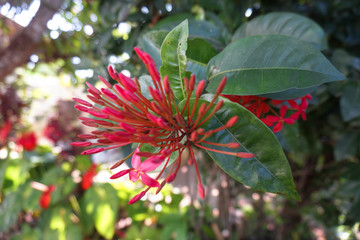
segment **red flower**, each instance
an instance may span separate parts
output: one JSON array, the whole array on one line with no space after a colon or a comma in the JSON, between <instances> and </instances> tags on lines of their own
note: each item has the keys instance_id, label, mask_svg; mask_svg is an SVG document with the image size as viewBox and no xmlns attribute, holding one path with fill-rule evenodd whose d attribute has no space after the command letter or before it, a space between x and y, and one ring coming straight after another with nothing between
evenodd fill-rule
<instances>
[{"instance_id":1,"label":"red flower","mask_svg":"<svg viewBox=\"0 0 360 240\"><path fill-rule=\"evenodd\" d=\"M93 178L96 176L97 172L97 164L94 164L94 162L84 174L82 180L81 186L83 190L86 190L91 187L93 182Z\"/></svg>"},{"instance_id":2,"label":"red flower","mask_svg":"<svg viewBox=\"0 0 360 240\"><path fill-rule=\"evenodd\" d=\"M118 172L110 178L115 179L129 173L130 180L135 181L139 179L148 187L129 201L129 205L142 198L150 188L155 187L158 193L166 183L174 179L181 165L181 155L184 150L188 149L191 157L189 163L194 165L197 175L199 195L203 198L205 194L197 164L192 147L196 146L207 150L245 158L254 157L252 153L222 151L206 147L201 144L234 148L239 148L239 143L222 144L205 141L209 136L235 124L239 117L233 117L223 126L217 129L206 131L201 127L223 106L223 101L215 102L226 83L226 78L223 79L213 99L210 103L199 104L200 97L205 87L205 81L200 81L195 90L195 79L193 75L189 80L184 78L185 91L187 95L182 110L178 107L167 77L161 80L153 59L146 53L135 47L136 53L145 64L152 78L154 87L148 87L152 100L148 99L142 94L140 84L137 78L132 79L116 71L110 66L108 70L110 75L119 84L111 85L105 78L99 77L106 87L99 90L88 82L88 98L98 105L94 105L84 100L75 98L73 99L81 105L74 106L77 110L86 112L96 118L88 118L80 117L84 125L102 129L94 131L90 134L82 134L78 136L84 139L92 139L97 141L73 142L72 146L97 146L81 154L92 154L138 142L139 147L126 158L115 164L111 169L118 167L128 158L132 156L132 168ZM160 185L158 181L170 163L170 158L173 153L177 153L178 157ZM148 144L160 149L154 153L139 151L144 144ZM150 178L147 174L155 169L162 164L162 168L155 178ZM141 163L140 157L148 158Z\"/></svg>"},{"instance_id":3,"label":"red flower","mask_svg":"<svg viewBox=\"0 0 360 240\"><path fill-rule=\"evenodd\" d=\"M4 125L0 128L0 147L3 144L5 144L6 140L8 137L11 131L12 127L12 125L10 121L6 121Z\"/></svg>"},{"instance_id":4,"label":"red flower","mask_svg":"<svg viewBox=\"0 0 360 240\"><path fill-rule=\"evenodd\" d=\"M46 209L50 206L51 198L51 193L55 191L56 188L55 185L51 185L47 186L41 183L37 182L32 182L31 185L33 188L42 192L43 192L39 199L39 206L40 204L41 208Z\"/></svg>"},{"instance_id":5,"label":"red flower","mask_svg":"<svg viewBox=\"0 0 360 240\"><path fill-rule=\"evenodd\" d=\"M286 113L287 109L288 109L286 105L282 105L280 109L280 116L267 115L269 116L265 117L267 118L261 119L266 125L271 127L275 123L276 123L273 129L274 132L280 132L283 126L283 123L292 124L294 124L295 120L296 120L293 115L287 118L285 118Z\"/></svg>"},{"instance_id":6,"label":"red flower","mask_svg":"<svg viewBox=\"0 0 360 240\"><path fill-rule=\"evenodd\" d=\"M25 151L31 151L35 149L37 142L37 138L34 132L26 132L21 135L19 139L18 137L17 143L23 147Z\"/></svg>"}]
</instances>

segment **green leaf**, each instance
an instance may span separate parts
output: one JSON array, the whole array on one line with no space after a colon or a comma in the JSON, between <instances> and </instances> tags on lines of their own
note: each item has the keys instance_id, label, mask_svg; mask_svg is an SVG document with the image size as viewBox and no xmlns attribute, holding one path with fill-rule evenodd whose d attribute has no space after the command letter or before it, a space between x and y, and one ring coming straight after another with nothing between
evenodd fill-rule
<instances>
[{"instance_id":1,"label":"green leaf","mask_svg":"<svg viewBox=\"0 0 360 240\"><path fill-rule=\"evenodd\" d=\"M0 161L0 191L1 191L3 186L6 170L9 164L9 160L7 159Z\"/></svg>"},{"instance_id":2,"label":"green leaf","mask_svg":"<svg viewBox=\"0 0 360 240\"><path fill-rule=\"evenodd\" d=\"M217 54L217 52L213 46L209 43L203 39L199 38L194 38L196 39L189 40L188 43L188 48L186 54L188 61L186 70L190 72L195 75L197 80L200 81L198 80L206 79L206 67L209 60Z\"/></svg>"},{"instance_id":3,"label":"green leaf","mask_svg":"<svg viewBox=\"0 0 360 240\"><path fill-rule=\"evenodd\" d=\"M91 225L94 224L96 229L100 235L107 239L111 239L113 237L115 228L115 223L117 218L118 204L117 193L115 189L109 184L103 184L100 186L94 186L86 191L84 198L80 204L82 211L83 218L89 218L93 220L87 223ZM89 232L89 228L87 231Z\"/></svg>"},{"instance_id":4,"label":"green leaf","mask_svg":"<svg viewBox=\"0 0 360 240\"><path fill-rule=\"evenodd\" d=\"M356 132L344 132L340 139L338 140L334 150L335 159L338 161L349 158L355 158L356 154L360 152L360 134Z\"/></svg>"},{"instance_id":5,"label":"green leaf","mask_svg":"<svg viewBox=\"0 0 360 240\"><path fill-rule=\"evenodd\" d=\"M295 13L277 12L273 12L268 14L261 16L255 18L250 21L243 24L237 29L233 36L232 41L238 40L238 39L250 36L259 35L265 35L274 34L290 36L305 41L310 42L320 50L327 49L327 43L326 36L324 31L317 23L312 20L308 18Z\"/></svg>"},{"instance_id":6,"label":"green leaf","mask_svg":"<svg viewBox=\"0 0 360 240\"><path fill-rule=\"evenodd\" d=\"M161 30L157 31L152 31L147 33L140 38L139 44L143 51L144 51L151 55L151 56L154 60L158 68L162 65L161 59L160 56L160 49L163 42L169 31Z\"/></svg>"},{"instance_id":7,"label":"green leaf","mask_svg":"<svg viewBox=\"0 0 360 240\"><path fill-rule=\"evenodd\" d=\"M160 72L162 79L167 75L169 79L170 84L174 93L175 97L180 100L184 99L186 95L185 94L183 78L186 77L186 67L187 59L186 55L188 32L188 24L187 20L186 20L172 30L165 38L160 50L161 58L163 64L160 68Z\"/></svg>"},{"instance_id":8,"label":"green leaf","mask_svg":"<svg viewBox=\"0 0 360 240\"><path fill-rule=\"evenodd\" d=\"M214 93L223 77L227 75L228 81L222 94L239 95L254 95L275 93L280 95L288 90L298 90L302 91L326 82L330 82L344 79L345 77L331 65L331 64L315 47L308 43L288 36L272 35L258 36L247 37L236 41L227 46L223 51L210 60L207 67L207 75L209 80L208 91ZM306 92L301 93L306 95Z\"/></svg>"},{"instance_id":9,"label":"green leaf","mask_svg":"<svg viewBox=\"0 0 360 240\"><path fill-rule=\"evenodd\" d=\"M224 102L224 106L218 111L213 119L210 123L207 129L215 129L224 125L232 117L238 115L239 119L235 125L210 136L206 141L220 143L225 143L236 142L240 144L242 148L230 151L243 152L249 152L256 155L252 158L241 158L229 155L207 151L213 159L225 172L238 181L255 189L275 193L281 193L291 198L299 200L299 196L296 190L293 182L291 170L289 164L281 147L271 130L267 127L254 115L240 105L232 102ZM207 147L224 151L229 151L228 148L202 144Z\"/></svg>"},{"instance_id":10,"label":"green leaf","mask_svg":"<svg viewBox=\"0 0 360 240\"><path fill-rule=\"evenodd\" d=\"M152 97L149 92L148 89L149 86L153 88L155 88L153 81L153 79L148 75L144 75L140 77L138 81L139 81L140 86L142 95L146 98L148 99L152 99Z\"/></svg>"},{"instance_id":11,"label":"green leaf","mask_svg":"<svg viewBox=\"0 0 360 240\"><path fill-rule=\"evenodd\" d=\"M204 20L196 20L192 14L184 13L176 14L165 18L161 20L154 26L153 30L165 30L170 31L182 22L186 20L188 21L189 31L189 36L192 40L192 38L202 38L209 42L212 46L218 50L223 48L226 40L226 36L224 36L224 29L220 28L223 27Z\"/></svg>"},{"instance_id":12,"label":"green leaf","mask_svg":"<svg viewBox=\"0 0 360 240\"><path fill-rule=\"evenodd\" d=\"M16 190L18 191L12 192L6 195L0 206L0 232L4 232L8 230L16 221L18 217L18 213L19 213L22 207L23 202L18 200L23 198L22 197L22 192L25 188L21 187Z\"/></svg>"},{"instance_id":13,"label":"green leaf","mask_svg":"<svg viewBox=\"0 0 360 240\"><path fill-rule=\"evenodd\" d=\"M341 111L341 115L344 121L349 121L360 116L360 82L358 81L348 81L345 86L344 89L343 94L340 101Z\"/></svg>"}]
</instances>

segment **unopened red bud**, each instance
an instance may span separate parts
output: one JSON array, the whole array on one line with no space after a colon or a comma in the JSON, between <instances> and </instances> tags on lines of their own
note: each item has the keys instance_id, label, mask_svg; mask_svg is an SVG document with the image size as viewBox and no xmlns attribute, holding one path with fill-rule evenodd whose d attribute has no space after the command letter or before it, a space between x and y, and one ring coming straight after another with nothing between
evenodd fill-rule
<instances>
[{"instance_id":1,"label":"unopened red bud","mask_svg":"<svg viewBox=\"0 0 360 240\"><path fill-rule=\"evenodd\" d=\"M219 85L216 91L216 94L220 94L223 90L226 84L227 79L226 76L224 76Z\"/></svg>"},{"instance_id":2,"label":"unopened red bud","mask_svg":"<svg viewBox=\"0 0 360 240\"><path fill-rule=\"evenodd\" d=\"M101 124L99 125L110 127L114 126L115 125L111 122L109 122L107 121L94 119L94 121L93 119L94 123Z\"/></svg>"},{"instance_id":3,"label":"unopened red bud","mask_svg":"<svg viewBox=\"0 0 360 240\"><path fill-rule=\"evenodd\" d=\"M88 110L88 113L95 117L106 119L110 118L109 117L108 115L103 113L91 110Z\"/></svg>"},{"instance_id":4,"label":"unopened red bud","mask_svg":"<svg viewBox=\"0 0 360 240\"><path fill-rule=\"evenodd\" d=\"M109 65L108 68L108 72L111 78L115 80L118 80L118 78L116 70L115 71L111 65Z\"/></svg>"},{"instance_id":5,"label":"unopened red bud","mask_svg":"<svg viewBox=\"0 0 360 240\"><path fill-rule=\"evenodd\" d=\"M186 91L190 91L189 85L189 81L185 76L184 79L184 86Z\"/></svg>"},{"instance_id":6,"label":"unopened red bud","mask_svg":"<svg viewBox=\"0 0 360 240\"><path fill-rule=\"evenodd\" d=\"M103 106L105 105L105 103L92 95L87 95L88 98L95 103L100 105Z\"/></svg>"},{"instance_id":7,"label":"unopened red bud","mask_svg":"<svg viewBox=\"0 0 360 240\"><path fill-rule=\"evenodd\" d=\"M205 82L206 84L205 80L201 80L203 81L200 81L196 89L195 95L198 99L200 97L205 87Z\"/></svg>"},{"instance_id":8,"label":"unopened red bud","mask_svg":"<svg viewBox=\"0 0 360 240\"><path fill-rule=\"evenodd\" d=\"M165 76L163 80L164 89L167 94L168 94L172 91L170 85L168 78L168 76Z\"/></svg>"},{"instance_id":9,"label":"unopened red bud","mask_svg":"<svg viewBox=\"0 0 360 240\"><path fill-rule=\"evenodd\" d=\"M206 104L204 103L202 103L199 109L198 114L200 116L201 116L205 114Z\"/></svg>"},{"instance_id":10,"label":"unopened red bud","mask_svg":"<svg viewBox=\"0 0 360 240\"><path fill-rule=\"evenodd\" d=\"M238 116L233 116L233 117L229 119L230 120L226 123L226 127L231 127L236 124L237 120L238 120Z\"/></svg>"},{"instance_id":11,"label":"unopened red bud","mask_svg":"<svg viewBox=\"0 0 360 240\"><path fill-rule=\"evenodd\" d=\"M131 171L133 169L126 169L124 170L123 170L117 173L112 175L110 178L111 179L116 179L121 177L125 175Z\"/></svg>"},{"instance_id":12,"label":"unopened red bud","mask_svg":"<svg viewBox=\"0 0 360 240\"><path fill-rule=\"evenodd\" d=\"M106 79L99 75L98 76L99 78L107 87L111 89L113 87Z\"/></svg>"},{"instance_id":13,"label":"unopened red bud","mask_svg":"<svg viewBox=\"0 0 360 240\"><path fill-rule=\"evenodd\" d=\"M111 144L115 142L113 141L108 139L102 138L103 139L98 139L97 142L101 144Z\"/></svg>"},{"instance_id":14,"label":"unopened red bud","mask_svg":"<svg viewBox=\"0 0 360 240\"><path fill-rule=\"evenodd\" d=\"M223 105L224 101L223 103L223 100L221 100L215 105L214 110L215 112L219 110Z\"/></svg>"},{"instance_id":15,"label":"unopened red bud","mask_svg":"<svg viewBox=\"0 0 360 240\"><path fill-rule=\"evenodd\" d=\"M236 154L237 157L244 158L251 158L255 156L254 154L250 153L242 152L240 152Z\"/></svg>"},{"instance_id":16,"label":"unopened red bud","mask_svg":"<svg viewBox=\"0 0 360 240\"><path fill-rule=\"evenodd\" d=\"M98 124L90 122L84 121L80 122L84 125L91 127L98 127Z\"/></svg>"},{"instance_id":17,"label":"unopened red bud","mask_svg":"<svg viewBox=\"0 0 360 240\"><path fill-rule=\"evenodd\" d=\"M128 204L132 204L138 201L145 195L145 191L143 191L131 199L128 203Z\"/></svg>"},{"instance_id":18,"label":"unopened red bud","mask_svg":"<svg viewBox=\"0 0 360 240\"><path fill-rule=\"evenodd\" d=\"M110 89L102 88L101 91L108 97L114 100L117 100L118 99L117 95L116 95L109 90Z\"/></svg>"},{"instance_id":19,"label":"unopened red bud","mask_svg":"<svg viewBox=\"0 0 360 240\"><path fill-rule=\"evenodd\" d=\"M136 128L133 127L128 124L121 122L119 124L122 128L123 129L126 131L130 133L135 133L137 132Z\"/></svg>"},{"instance_id":20,"label":"unopened red bud","mask_svg":"<svg viewBox=\"0 0 360 240\"><path fill-rule=\"evenodd\" d=\"M121 113L123 112L120 112L114 109L109 107L105 107L102 111L103 113L108 114L117 118L122 119L124 118L124 114Z\"/></svg>"},{"instance_id":21,"label":"unopened red bud","mask_svg":"<svg viewBox=\"0 0 360 240\"><path fill-rule=\"evenodd\" d=\"M176 177L177 173L176 175L177 172L175 172L171 174L166 180L167 183L170 183L174 181Z\"/></svg>"},{"instance_id":22,"label":"unopened red bud","mask_svg":"<svg viewBox=\"0 0 360 240\"><path fill-rule=\"evenodd\" d=\"M203 135L205 132L206 131L202 128L197 129L196 131L199 135Z\"/></svg>"},{"instance_id":23,"label":"unopened red bud","mask_svg":"<svg viewBox=\"0 0 360 240\"><path fill-rule=\"evenodd\" d=\"M104 151L104 148L92 148L94 149L90 149L82 152L81 154L84 155L93 154L98 153Z\"/></svg>"},{"instance_id":24,"label":"unopened red bud","mask_svg":"<svg viewBox=\"0 0 360 240\"><path fill-rule=\"evenodd\" d=\"M154 156L154 154L149 152L136 152L138 153L134 153L138 156L148 158Z\"/></svg>"},{"instance_id":25,"label":"unopened red bud","mask_svg":"<svg viewBox=\"0 0 360 240\"><path fill-rule=\"evenodd\" d=\"M88 107L92 107L92 104L82 99L76 98L71 98L78 103Z\"/></svg>"},{"instance_id":26,"label":"unopened red bud","mask_svg":"<svg viewBox=\"0 0 360 240\"><path fill-rule=\"evenodd\" d=\"M72 142L70 145L72 146L83 147L87 146L91 146L93 144L90 142Z\"/></svg>"},{"instance_id":27,"label":"unopened red bud","mask_svg":"<svg viewBox=\"0 0 360 240\"><path fill-rule=\"evenodd\" d=\"M101 93L98 89L88 82L86 82L86 85L90 88L88 89L92 91L97 95L101 95Z\"/></svg>"},{"instance_id":28,"label":"unopened red bud","mask_svg":"<svg viewBox=\"0 0 360 240\"><path fill-rule=\"evenodd\" d=\"M193 73L190 78L189 85L189 90L192 91L194 90L195 84L195 76Z\"/></svg>"},{"instance_id":29,"label":"unopened red bud","mask_svg":"<svg viewBox=\"0 0 360 240\"><path fill-rule=\"evenodd\" d=\"M156 191L156 194L158 194L162 189L165 185L166 183L165 179L163 182L162 180L162 182Z\"/></svg>"},{"instance_id":30,"label":"unopened red bud","mask_svg":"<svg viewBox=\"0 0 360 240\"><path fill-rule=\"evenodd\" d=\"M119 74L120 81L124 88L128 90L128 91L135 92L137 89L135 82L130 78L126 76L123 74L119 73L118 76Z\"/></svg>"},{"instance_id":31,"label":"unopened red bud","mask_svg":"<svg viewBox=\"0 0 360 240\"><path fill-rule=\"evenodd\" d=\"M76 110L77 109L79 111L88 112L89 110L90 109L86 107L81 105L76 105L74 106Z\"/></svg>"},{"instance_id":32,"label":"unopened red bud","mask_svg":"<svg viewBox=\"0 0 360 240\"><path fill-rule=\"evenodd\" d=\"M198 185L198 192L201 199L204 199L205 195L205 191L204 187L200 182Z\"/></svg>"},{"instance_id":33,"label":"unopened red bud","mask_svg":"<svg viewBox=\"0 0 360 240\"><path fill-rule=\"evenodd\" d=\"M102 135L108 132L104 130L94 130L96 131L92 131L91 133L97 135Z\"/></svg>"},{"instance_id":34,"label":"unopened red bud","mask_svg":"<svg viewBox=\"0 0 360 240\"><path fill-rule=\"evenodd\" d=\"M189 140L193 142L197 140L198 139L198 135L197 135L196 131L193 131L190 136L190 139Z\"/></svg>"},{"instance_id":35,"label":"unopened red bud","mask_svg":"<svg viewBox=\"0 0 360 240\"><path fill-rule=\"evenodd\" d=\"M142 61L145 61L144 52L138 48L136 47L134 47L134 49L136 53Z\"/></svg>"},{"instance_id":36,"label":"unopened red bud","mask_svg":"<svg viewBox=\"0 0 360 240\"><path fill-rule=\"evenodd\" d=\"M159 72L157 70L155 65L154 64L150 64L148 69L150 74L152 77L156 82L160 82L161 78Z\"/></svg>"},{"instance_id":37,"label":"unopened red bud","mask_svg":"<svg viewBox=\"0 0 360 240\"><path fill-rule=\"evenodd\" d=\"M237 148L241 145L238 143L230 143L226 145L228 146L226 147L231 148Z\"/></svg>"},{"instance_id":38,"label":"unopened red bud","mask_svg":"<svg viewBox=\"0 0 360 240\"><path fill-rule=\"evenodd\" d=\"M126 160L124 159L122 160L121 160L117 162L109 168L112 170L122 165Z\"/></svg>"},{"instance_id":39,"label":"unopened red bud","mask_svg":"<svg viewBox=\"0 0 360 240\"><path fill-rule=\"evenodd\" d=\"M97 136L90 134L81 134L77 135L79 138L86 139L96 139L97 137Z\"/></svg>"}]
</instances>

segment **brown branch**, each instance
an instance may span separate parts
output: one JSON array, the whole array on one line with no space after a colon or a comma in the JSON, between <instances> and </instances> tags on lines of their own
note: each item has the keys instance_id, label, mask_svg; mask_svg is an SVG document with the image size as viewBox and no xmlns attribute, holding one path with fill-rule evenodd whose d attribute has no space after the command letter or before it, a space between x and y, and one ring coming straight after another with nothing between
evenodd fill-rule
<instances>
[{"instance_id":1,"label":"brown branch","mask_svg":"<svg viewBox=\"0 0 360 240\"><path fill-rule=\"evenodd\" d=\"M28 62L30 56L36 49L37 45L41 42L43 33L46 29L46 24L52 17L60 8L64 0L43 0L36 14L28 26L21 32L16 36L13 39L9 46L4 49L0 50L0 81L3 81L6 76L14 71L15 68L24 64Z\"/></svg>"}]
</instances>

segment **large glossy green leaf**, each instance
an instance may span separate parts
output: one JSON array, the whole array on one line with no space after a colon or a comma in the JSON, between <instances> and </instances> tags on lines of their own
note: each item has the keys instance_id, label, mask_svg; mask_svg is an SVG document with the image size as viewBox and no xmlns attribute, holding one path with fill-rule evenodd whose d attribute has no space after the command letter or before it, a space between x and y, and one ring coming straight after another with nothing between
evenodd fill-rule
<instances>
[{"instance_id":1,"label":"large glossy green leaf","mask_svg":"<svg viewBox=\"0 0 360 240\"><path fill-rule=\"evenodd\" d=\"M344 88L343 95L341 98L340 102L341 110L341 115L344 121L348 121L358 117L360 116L360 83L358 80L354 81L350 81L346 82L346 84Z\"/></svg>"},{"instance_id":2,"label":"large glossy green leaf","mask_svg":"<svg viewBox=\"0 0 360 240\"><path fill-rule=\"evenodd\" d=\"M337 142L334 151L334 155L336 160L339 161L345 159L350 159L355 158L356 154L360 153L360 135L359 133L354 131L350 132L349 131L345 131Z\"/></svg>"},{"instance_id":3,"label":"large glossy green leaf","mask_svg":"<svg viewBox=\"0 0 360 240\"><path fill-rule=\"evenodd\" d=\"M5 232L15 223L18 218L18 214L20 211L22 207L23 202L18 200L23 198L22 197L22 191L25 189L21 186L17 191L7 194L3 200L0 206L0 232Z\"/></svg>"},{"instance_id":4,"label":"large glossy green leaf","mask_svg":"<svg viewBox=\"0 0 360 240\"><path fill-rule=\"evenodd\" d=\"M209 80L208 91L214 93L223 77L227 76L228 82L223 91L224 94L237 95L254 95L275 93L280 95L288 90L301 90L303 95L307 93L302 91L323 83L345 79L345 77L331 65L331 63L311 44L291 37L278 35L268 35L264 36L257 36L247 37L236 41L227 46L223 51L210 60L207 67L207 75ZM296 95L296 91L292 94Z\"/></svg>"},{"instance_id":5,"label":"large glossy green leaf","mask_svg":"<svg viewBox=\"0 0 360 240\"><path fill-rule=\"evenodd\" d=\"M206 129L215 129L224 125L232 116L239 116L238 122L232 127L216 133L209 137L207 141L219 143L224 143L237 142L242 146L238 149L232 150L237 152L242 151L253 153L256 156L252 158L243 158L207 151L216 163L228 174L238 181L255 189L275 193L280 193L294 199L299 199L299 195L295 189L289 164L279 143L271 130L267 127L254 115L240 105L232 102L225 102L223 107L217 113ZM203 144L208 147L224 151L230 151L226 148Z\"/></svg>"},{"instance_id":6,"label":"large glossy green leaf","mask_svg":"<svg viewBox=\"0 0 360 240\"><path fill-rule=\"evenodd\" d=\"M207 79L206 78L206 67L209 60L217 54L217 52L213 46L205 40L200 38L194 38L196 39L189 40L188 43L188 48L186 54L188 59L187 66L187 71L188 71L195 75L197 80Z\"/></svg>"},{"instance_id":7,"label":"large glossy green leaf","mask_svg":"<svg viewBox=\"0 0 360 240\"><path fill-rule=\"evenodd\" d=\"M160 68L160 73L162 78L168 76L170 84L176 98L180 100L184 99L186 95L185 94L183 78L187 76L185 69L186 69L187 58L186 55L187 46L188 30L188 24L187 20L185 20L171 31L166 37L163 42L160 52L161 58L163 64Z\"/></svg>"},{"instance_id":8,"label":"large glossy green leaf","mask_svg":"<svg viewBox=\"0 0 360 240\"><path fill-rule=\"evenodd\" d=\"M238 28L234 34L232 41L249 36L260 35L276 34L289 36L303 40L311 43L319 49L321 50L327 48L327 43L326 36L324 31L317 23L310 19L306 17L302 16L298 14L286 12L274 12L261 16L255 18L250 21L243 24Z\"/></svg>"}]
</instances>

